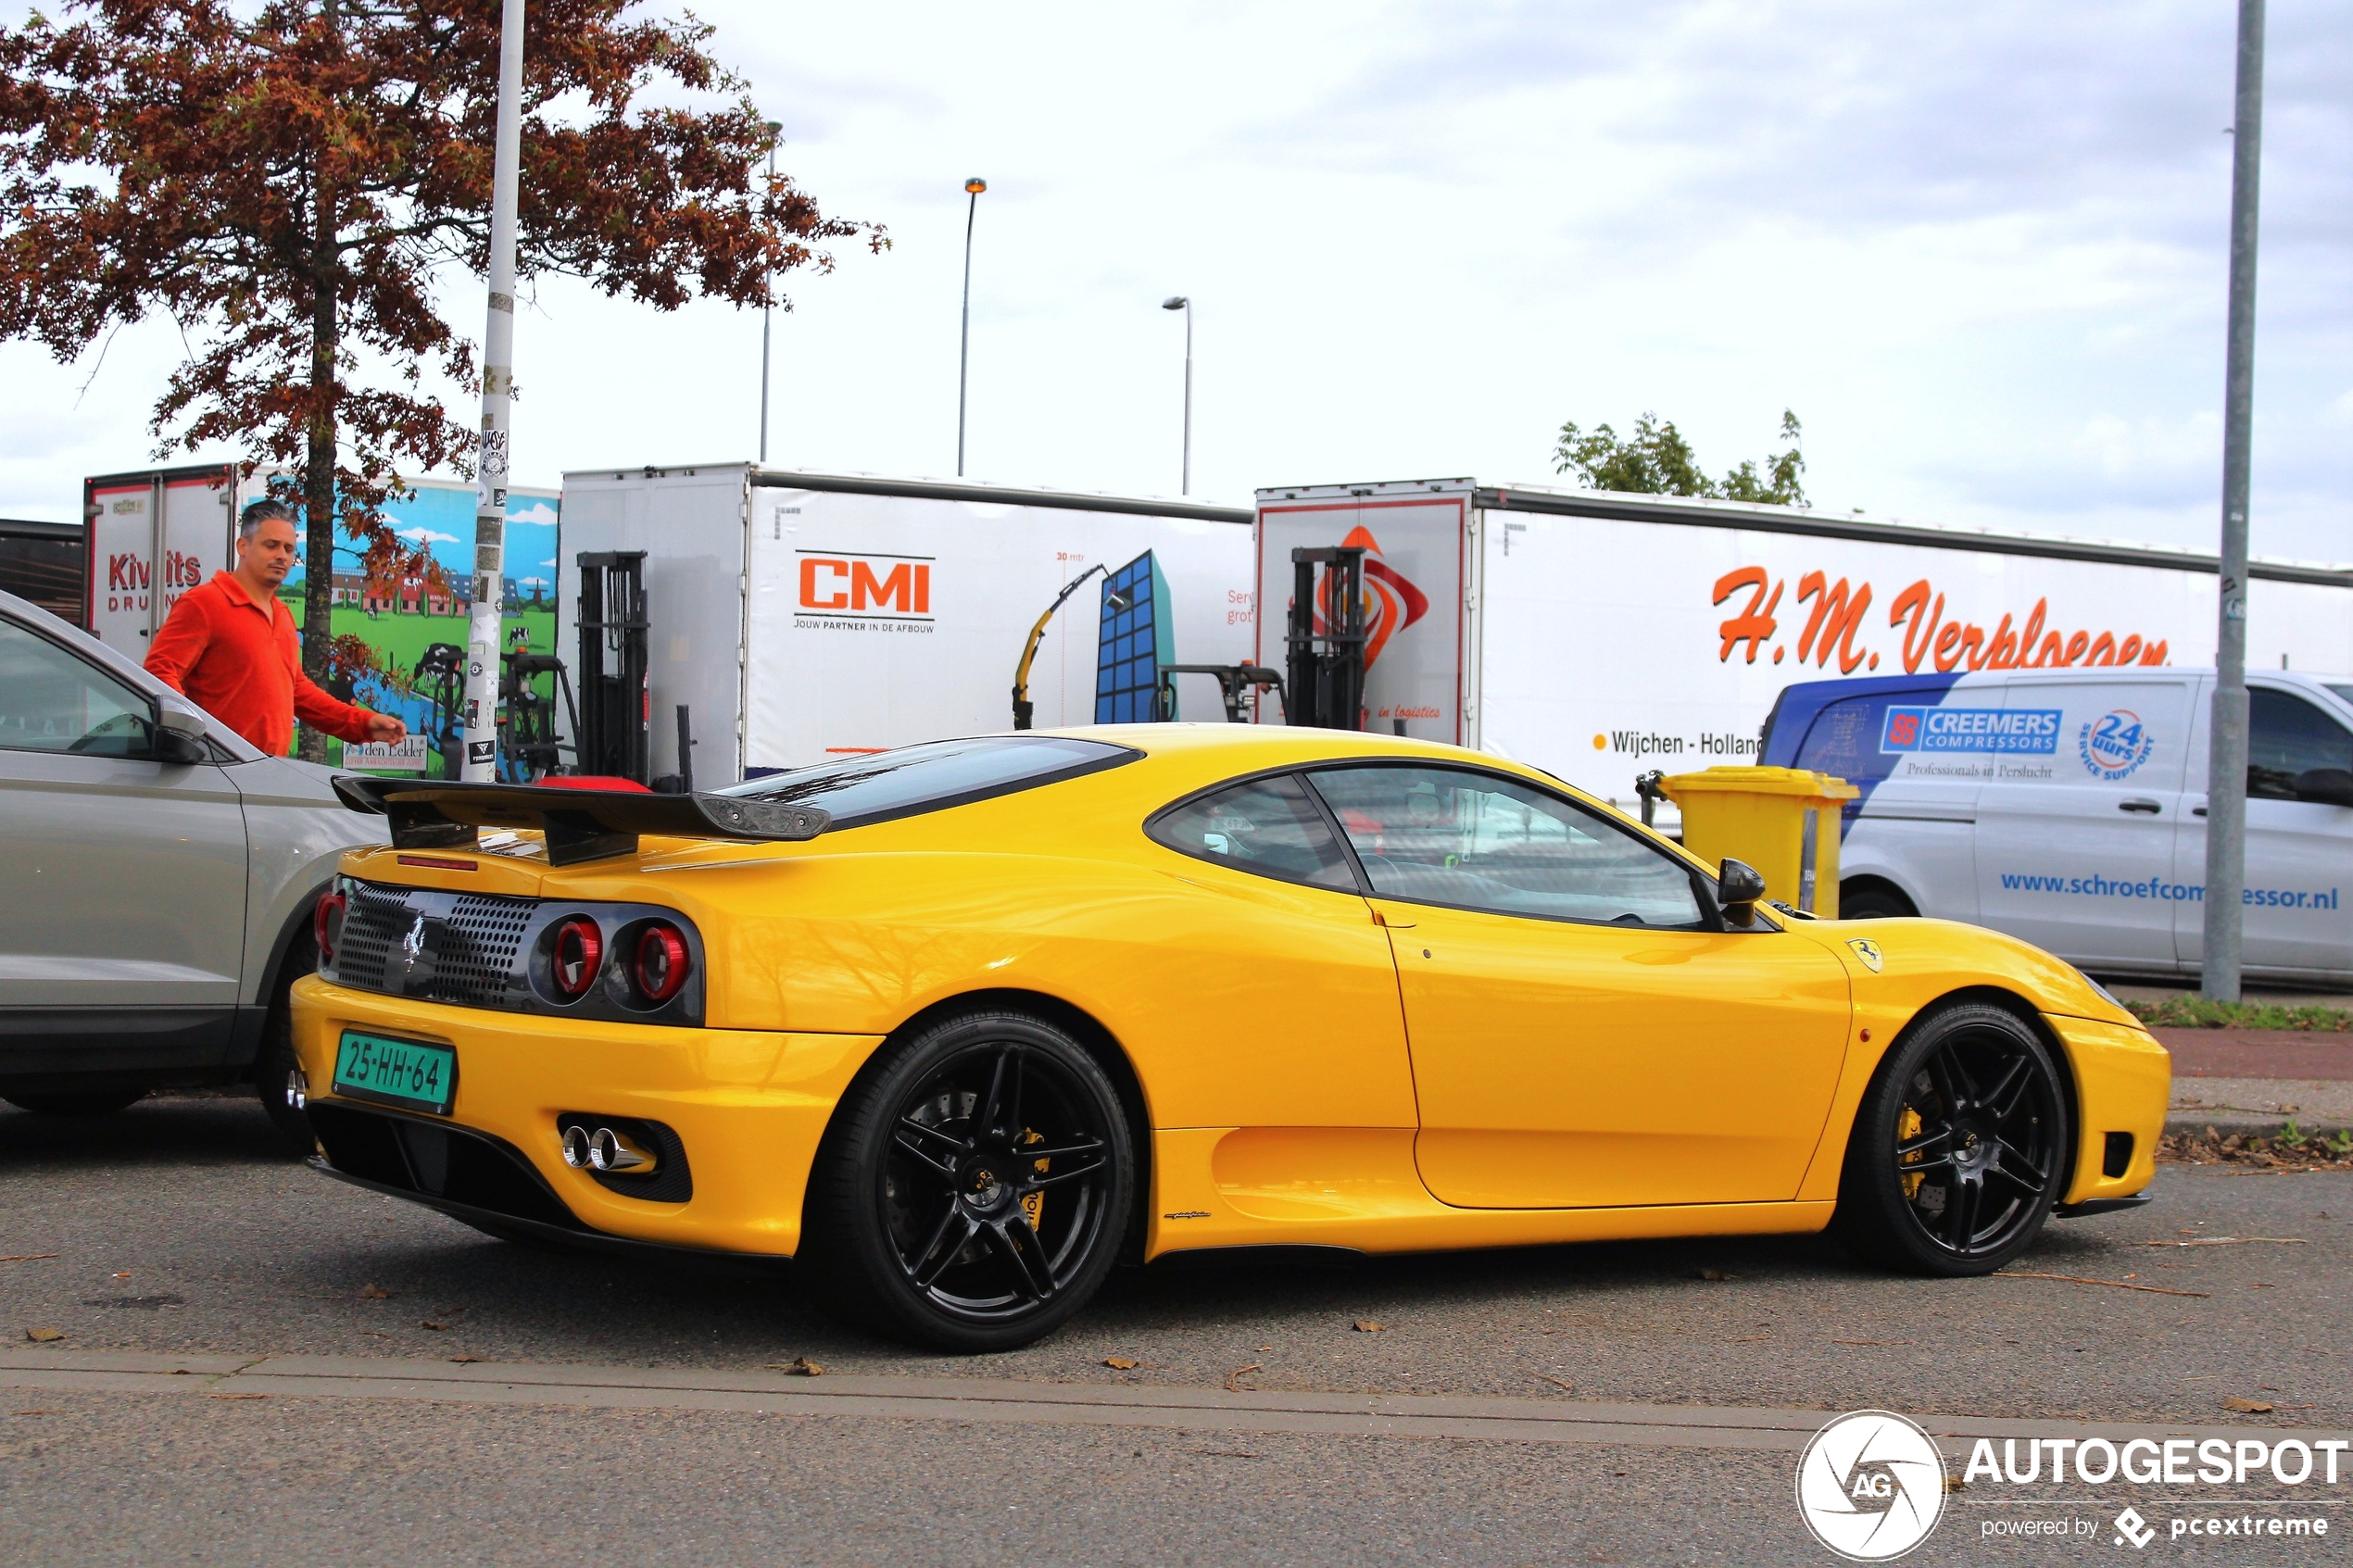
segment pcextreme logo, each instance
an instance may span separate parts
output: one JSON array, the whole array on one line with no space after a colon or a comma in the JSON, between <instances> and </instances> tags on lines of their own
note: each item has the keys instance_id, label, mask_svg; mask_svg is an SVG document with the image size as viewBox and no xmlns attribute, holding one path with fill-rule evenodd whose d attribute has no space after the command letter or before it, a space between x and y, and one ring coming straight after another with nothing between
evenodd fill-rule
<instances>
[{"instance_id":1,"label":"pcextreme logo","mask_svg":"<svg viewBox=\"0 0 2353 1568\"><path fill-rule=\"evenodd\" d=\"M1362 547L1368 551L1365 560L1364 608L1367 638L1365 663L1369 671L1390 638L1424 617L1428 608L1428 597L1399 571L1383 560L1379 545L1367 528L1359 525L1343 539L1342 547ZM1315 628L1319 634L1327 630L1331 618L1332 578L1327 574L1319 584Z\"/></svg>"},{"instance_id":2,"label":"pcextreme logo","mask_svg":"<svg viewBox=\"0 0 2353 1568\"><path fill-rule=\"evenodd\" d=\"M1796 1474L1796 1499L1801 1515L1817 1539L1833 1553L1851 1562L1880 1562L1904 1556L1926 1539L1940 1520L1944 1503L1944 1472L1941 1453L1924 1429L1902 1416L1881 1411L1861 1411L1841 1416L1818 1431L1802 1455Z\"/></svg>"},{"instance_id":3,"label":"pcextreme logo","mask_svg":"<svg viewBox=\"0 0 2353 1568\"><path fill-rule=\"evenodd\" d=\"M799 550L796 616L802 619L916 621L930 622L933 558L812 550Z\"/></svg>"}]
</instances>

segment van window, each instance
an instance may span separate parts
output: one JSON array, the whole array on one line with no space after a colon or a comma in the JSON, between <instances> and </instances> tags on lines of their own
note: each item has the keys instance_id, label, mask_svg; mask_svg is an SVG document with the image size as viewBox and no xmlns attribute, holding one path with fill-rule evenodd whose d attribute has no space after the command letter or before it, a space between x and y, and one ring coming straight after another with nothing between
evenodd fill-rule
<instances>
[{"instance_id":1,"label":"van window","mask_svg":"<svg viewBox=\"0 0 2353 1568\"><path fill-rule=\"evenodd\" d=\"M2256 798L2295 799L2294 779L2301 772L2319 769L2353 770L2353 734L2312 703L2287 692L2258 686L2251 689L2247 794Z\"/></svg>"},{"instance_id":2,"label":"van window","mask_svg":"<svg viewBox=\"0 0 2353 1568\"><path fill-rule=\"evenodd\" d=\"M1914 692L1884 692L1843 699L1826 705L1814 720L1799 747L1793 766L1817 771L1856 783L1884 782L1903 759L1902 753L1882 752L1880 742L1890 706L1935 706L1945 695L1941 689Z\"/></svg>"}]
</instances>

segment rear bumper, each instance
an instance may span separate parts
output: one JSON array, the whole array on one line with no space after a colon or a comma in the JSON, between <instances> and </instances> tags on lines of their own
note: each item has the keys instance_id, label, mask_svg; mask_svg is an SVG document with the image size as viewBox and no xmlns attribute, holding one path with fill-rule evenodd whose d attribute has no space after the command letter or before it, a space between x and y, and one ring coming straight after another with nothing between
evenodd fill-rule
<instances>
[{"instance_id":1,"label":"rear bumper","mask_svg":"<svg viewBox=\"0 0 2353 1568\"><path fill-rule=\"evenodd\" d=\"M543 1185L535 1198L527 1190L535 1178L517 1152L463 1130L386 1113L337 1107L317 1120L329 1155L309 1160L315 1170L362 1189L409 1199L494 1234L503 1234L564 1248L670 1261L732 1262L765 1271L788 1269L789 1259L679 1248L606 1235L585 1227ZM452 1143L479 1140L488 1160L510 1161L504 1183L480 1169L460 1174L453 1188L447 1177L452 1162L446 1148L422 1161L408 1158L401 1144L422 1135ZM393 1168L374 1167L374 1175L360 1173L371 1164L366 1145L377 1141L374 1133L395 1141L379 1147L397 1156Z\"/></svg>"},{"instance_id":2,"label":"rear bumper","mask_svg":"<svg viewBox=\"0 0 2353 1568\"><path fill-rule=\"evenodd\" d=\"M310 975L291 990L295 1047L308 1079L333 1173L511 1230L546 1225L575 1241L597 1236L667 1248L782 1258L797 1249L807 1175L835 1105L880 1037L673 1027L511 1014L404 999L340 987ZM615 1191L563 1161L556 1122L567 1112L658 1123L676 1133L692 1169L692 1193L685 1201L657 1201ZM332 1089L336 1047L346 1027L447 1046L458 1054L454 1101L447 1118L407 1114L337 1098ZM422 1171L409 1144L431 1130L447 1135L447 1169L459 1185L429 1182L437 1146L426 1143ZM391 1134L345 1132L343 1151L328 1130L340 1116L394 1129ZM478 1183L489 1181L499 1196L486 1202ZM352 1138L373 1139L372 1155Z\"/></svg>"}]
</instances>

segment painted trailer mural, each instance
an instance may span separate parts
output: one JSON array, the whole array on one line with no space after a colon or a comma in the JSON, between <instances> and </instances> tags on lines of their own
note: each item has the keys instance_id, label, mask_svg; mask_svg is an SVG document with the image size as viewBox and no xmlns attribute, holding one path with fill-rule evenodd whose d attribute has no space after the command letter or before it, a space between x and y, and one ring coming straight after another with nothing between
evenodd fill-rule
<instances>
[{"instance_id":1,"label":"painted trailer mural","mask_svg":"<svg viewBox=\"0 0 2353 1568\"><path fill-rule=\"evenodd\" d=\"M333 633L356 638L369 650L373 670L334 679L335 695L404 720L410 738L390 746L328 744L328 761L371 771L450 775L445 753L456 750L471 599L474 488L462 481L422 478L384 508L396 535L425 552L442 571L439 581L423 571L393 579L370 579L356 544L338 536L333 566ZM238 480L232 464L112 474L85 481L84 515L89 521L86 624L106 641L138 659L179 595L233 564L233 518L245 504L268 493L267 472ZM529 655L553 656L560 495L553 490L517 488L510 491L504 603L507 649ZM300 625L308 564L305 559L290 574L279 596ZM560 697L551 673L523 682L534 720Z\"/></svg>"}]
</instances>

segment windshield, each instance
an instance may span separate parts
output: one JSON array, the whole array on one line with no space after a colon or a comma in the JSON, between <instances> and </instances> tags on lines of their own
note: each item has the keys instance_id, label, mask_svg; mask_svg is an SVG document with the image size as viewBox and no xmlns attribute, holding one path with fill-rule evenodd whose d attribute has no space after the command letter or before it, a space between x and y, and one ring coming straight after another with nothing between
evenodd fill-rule
<instances>
[{"instance_id":1,"label":"windshield","mask_svg":"<svg viewBox=\"0 0 2353 1568\"><path fill-rule=\"evenodd\" d=\"M1074 737L1000 735L920 744L745 781L715 793L820 808L832 813L834 828L852 827L985 799L1121 765L1141 755L1131 748Z\"/></svg>"},{"instance_id":2,"label":"windshield","mask_svg":"<svg viewBox=\"0 0 2353 1568\"><path fill-rule=\"evenodd\" d=\"M2350 704L2353 704L2353 684L2330 682L2324 684L2329 690Z\"/></svg>"}]
</instances>

